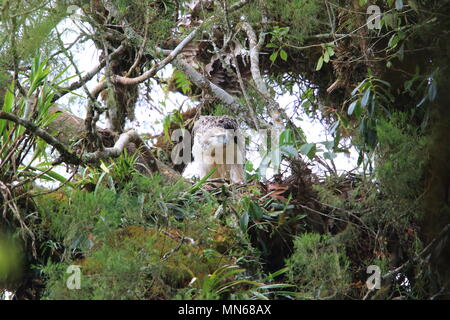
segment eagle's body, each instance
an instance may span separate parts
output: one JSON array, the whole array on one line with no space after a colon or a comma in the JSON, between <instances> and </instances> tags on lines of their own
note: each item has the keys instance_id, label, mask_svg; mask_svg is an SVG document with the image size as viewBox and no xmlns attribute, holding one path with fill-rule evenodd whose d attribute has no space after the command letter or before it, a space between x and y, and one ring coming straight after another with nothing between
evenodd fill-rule
<instances>
[{"instance_id":1,"label":"eagle's body","mask_svg":"<svg viewBox=\"0 0 450 320\"><path fill-rule=\"evenodd\" d=\"M192 176L196 175L202 177L209 173L215 166L217 169L211 178L223 178L229 180L233 183L240 183L244 182L244 142L242 136L240 135L238 123L234 118L227 116L201 116L194 125L193 130L194 144L193 142L192 153L194 158L193 162L189 164L185 171L184 176Z\"/></svg>"}]
</instances>

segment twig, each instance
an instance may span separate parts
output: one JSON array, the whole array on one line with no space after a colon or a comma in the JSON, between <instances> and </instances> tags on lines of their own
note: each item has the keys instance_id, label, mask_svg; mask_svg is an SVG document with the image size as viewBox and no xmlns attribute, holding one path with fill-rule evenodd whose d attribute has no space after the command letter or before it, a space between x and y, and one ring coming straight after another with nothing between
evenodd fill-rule
<instances>
[{"instance_id":1,"label":"twig","mask_svg":"<svg viewBox=\"0 0 450 320\"><path fill-rule=\"evenodd\" d=\"M80 88L86 83L94 77L99 71L105 67L106 63L106 56L98 65L88 72L77 81L74 82L69 85L70 86L57 88L58 92L51 101L55 102L70 92ZM119 54L124 51L125 47L122 43L117 49L112 52L109 56L111 58Z\"/></svg>"},{"instance_id":2,"label":"twig","mask_svg":"<svg viewBox=\"0 0 450 320\"><path fill-rule=\"evenodd\" d=\"M447 224L441 231L438 235L438 236L433 239L418 255L411 259L406 262L397 268L389 272L382 277L382 279L387 279L399 273L403 268L412 263L414 263L418 261L421 257L428 255L438 241L442 238L447 235L447 234L450 230L450 224Z\"/></svg>"},{"instance_id":3,"label":"twig","mask_svg":"<svg viewBox=\"0 0 450 320\"><path fill-rule=\"evenodd\" d=\"M251 64L250 70L257 89L265 100L268 102L268 110L271 117L273 121L273 126L276 132L276 133L280 134L284 129L283 121L280 117L282 113L284 118L288 119L287 115L281 109L278 103L272 98L266 85L261 75L261 72L259 66L259 59L260 51L265 40L265 33L261 32L258 40L255 32L252 26L248 22L244 22L242 26L243 29L246 33L249 40L250 49L249 53Z\"/></svg>"},{"instance_id":4,"label":"twig","mask_svg":"<svg viewBox=\"0 0 450 320\"><path fill-rule=\"evenodd\" d=\"M403 269L407 266L413 263L417 262L423 257L430 254L430 252L439 240L440 240L449 233L450 229L450 224L447 224L435 238L417 255L411 259L410 259L398 267L382 276L382 280L386 280L396 275ZM374 291L375 291L375 288L373 288L369 290L363 298L363 300L366 300L370 294Z\"/></svg>"}]
</instances>

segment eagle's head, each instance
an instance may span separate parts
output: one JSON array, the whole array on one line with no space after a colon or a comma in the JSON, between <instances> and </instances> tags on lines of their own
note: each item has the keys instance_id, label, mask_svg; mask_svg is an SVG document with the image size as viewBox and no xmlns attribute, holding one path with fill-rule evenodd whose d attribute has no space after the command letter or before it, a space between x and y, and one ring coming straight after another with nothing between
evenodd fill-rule
<instances>
[{"instance_id":1,"label":"eagle's head","mask_svg":"<svg viewBox=\"0 0 450 320\"><path fill-rule=\"evenodd\" d=\"M236 136L235 135L238 128L238 124L236 120L228 116L201 116L196 122L193 129L194 141L194 148L198 149L194 152L194 156L200 152L207 157L215 156L216 151L226 147L229 144L233 144L237 142Z\"/></svg>"},{"instance_id":2,"label":"eagle's head","mask_svg":"<svg viewBox=\"0 0 450 320\"><path fill-rule=\"evenodd\" d=\"M227 116L201 116L194 125L192 134L194 138L193 141L192 153L194 157L194 161L188 165L184 175L188 177L193 175L197 175L201 177L207 174L212 168L217 167L217 171L212 177L229 179L231 182L239 183L244 181L243 163L245 146L243 146L242 139L238 139L239 135L239 128L238 123L234 118Z\"/></svg>"}]
</instances>

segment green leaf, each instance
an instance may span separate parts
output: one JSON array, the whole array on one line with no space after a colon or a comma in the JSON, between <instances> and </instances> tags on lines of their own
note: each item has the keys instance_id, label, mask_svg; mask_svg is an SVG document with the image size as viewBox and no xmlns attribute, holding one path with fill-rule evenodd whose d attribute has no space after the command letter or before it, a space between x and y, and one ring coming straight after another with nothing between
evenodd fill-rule
<instances>
[{"instance_id":1,"label":"green leaf","mask_svg":"<svg viewBox=\"0 0 450 320\"><path fill-rule=\"evenodd\" d=\"M399 47L401 48L397 51L396 56L398 57L399 61L403 62L404 58L404 44L403 44Z\"/></svg>"},{"instance_id":2,"label":"green leaf","mask_svg":"<svg viewBox=\"0 0 450 320\"><path fill-rule=\"evenodd\" d=\"M348 115L350 115L350 117L353 113L359 100L355 100L357 101L352 102L349 107L348 109L348 113L347 111Z\"/></svg>"},{"instance_id":3,"label":"green leaf","mask_svg":"<svg viewBox=\"0 0 450 320\"><path fill-rule=\"evenodd\" d=\"M62 114L62 112L56 112L46 116L39 124L41 127L45 127L47 126Z\"/></svg>"},{"instance_id":4,"label":"green leaf","mask_svg":"<svg viewBox=\"0 0 450 320\"><path fill-rule=\"evenodd\" d=\"M334 134L339 126L340 126L340 122L339 120L337 121L331 126L330 130L330 134Z\"/></svg>"},{"instance_id":5,"label":"green leaf","mask_svg":"<svg viewBox=\"0 0 450 320\"><path fill-rule=\"evenodd\" d=\"M375 78L375 79L372 80L383 84L390 88L391 86L392 85L388 82L380 79Z\"/></svg>"},{"instance_id":6,"label":"green leaf","mask_svg":"<svg viewBox=\"0 0 450 320\"><path fill-rule=\"evenodd\" d=\"M364 7L366 5L368 0L359 0L359 3L360 7Z\"/></svg>"},{"instance_id":7,"label":"green leaf","mask_svg":"<svg viewBox=\"0 0 450 320\"><path fill-rule=\"evenodd\" d=\"M359 131L360 135L364 136L366 132L366 119L362 119L361 123L360 121Z\"/></svg>"},{"instance_id":8,"label":"green leaf","mask_svg":"<svg viewBox=\"0 0 450 320\"><path fill-rule=\"evenodd\" d=\"M310 143L306 144L303 144L300 149L300 153L304 154L305 155L310 159L313 159L316 153L317 149L316 144L314 143Z\"/></svg>"},{"instance_id":9,"label":"green leaf","mask_svg":"<svg viewBox=\"0 0 450 320\"><path fill-rule=\"evenodd\" d=\"M369 146L373 148L376 146L378 140L377 139L377 131L375 129L371 128L370 128L367 133L367 137L366 141Z\"/></svg>"},{"instance_id":10,"label":"green leaf","mask_svg":"<svg viewBox=\"0 0 450 320\"><path fill-rule=\"evenodd\" d=\"M278 270L272 273L269 273L268 278L269 280L273 280L277 277L287 272L288 270L289 272L289 268L288 267L284 267L284 268Z\"/></svg>"},{"instance_id":11,"label":"green leaf","mask_svg":"<svg viewBox=\"0 0 450 320\"><path fill-rule=\"evenodd\" d=\"M213 175L217 169L217 167L214 167L209 173L202 178L193 186L192 186L190 190L185 193L187 193L191 194L195 193L198 189L200 189L202 185L206 182L209 177Z\"/></svg>"},{"instance_id":12,"label":"green leaf","mask_svg":"<svg viewBox=\"0 0 450 320\"><path fill-rule=\"evenodd\" d=\"M293 157L291 158L298 156L298 153L296 149L293 145L284 145L280 146L281 153L289 157Z\"/></svg>"},{"instance_id":13,"label":"green leaf","mask_svg":"<svg viewBox=\"0 0 450 320\"><path fill-rule=\"evenodd\" d=\"M280 134L279 141L280 145L286 145L293 144L295 143L293 135L291 130L290 129L286 129Z\"/></svg>"},{"instance_id":14,"label":"green leaf","mask_svg":"<svg viewBox=\"0 0 450 320\"><path fill-rule=\"evenodd\" d=\"M364 153L361 151L359 154L357 162L357 164L359 167L362 163L364 159Z\"/></svg>"},{"instance_id":15,"label":"green leaf","mask_svg":"<svg viewBox=\"0 0 450 320\"><path fill-rule=\"evenodd\" d=\"M177 88L179 88L182 90L183 94L190 94L192 90L191 87L192 87L192 83L187 77L184 73L178 70L175 70L173 73L173 77L174 77Z\"/></svg>"},{"instance_id":16,"label":"green leaf","mask_svg":"<svg viewBox=\"0 0 450 320\"><path fill-rule=\"evenodd\" d=\"M241 215L241 216L239 220L239 224L242 231L245 233L247 232L247 229L249 221L249 215L247 211Z\"/></svg>"},{"instance_id":17,"label":"green leaf","mask_svg":"<svg viewBox=\"0 0 450 320\"><path fill-rule=\"evenodd\" d=\"M273 52L269 58L272 63L274 63L276 60L278 56L278 51L275 51L274 54Z\"/></svg>"},{"instance_id":18,"label":"green leaf","mask_svg":"<svg viewBox=\"0 0 450 320\"><path fill-rule=\"evenodd\" d=\"M326 64L327 63L330 61L330 57L328 51L325 51L323 56L323 60Z\"/></svg>"},{"instance_id":19,"label":"green leaf","mask_svg":"<svg viewBox=\"0 0 450 320\"><path fill-rule=\"evenodd\" d=\"M320 144L324 145L327 150L331 150L334 146L334 142L332 141L322 141L324 142L320 142Z\"/></svg>"},{"instance_id":20,"label":"green leaf","mask_svg":"<svg viewBox=\"0 0 450 320\"><path fill-rule=\"evenodd\" d=\"M288 55L286 51L282 49L280 51L280 56L282 60L287 61Z\"/></svg>"},{"instance_id":21,"label":"green leaf","mask_svg":"<svg viewBox=\"0 0 450 320\"><path fill-rule=\"evenodd\" d=\"M110 173L110 169L106 166L104 162L101 162L100 167L104 172L108 174Z\"/></svg>"},{"instance_id":22,"label":"green leaf","mask_svg":"<svg viewBox=\"0 0 450 320\"><path fill-rule=\"evenodd\" d=\"M366 79L364 80L353 90L351 94L354 95L358 92L361 87L366 83Z\"/></svg>"},{"instance_id":23,"label":"green leaf","mask_svg":"<svg viewBox=\"0 0 450 320\"><path fill-rule=\"evenodd\" d=\"M67 179L63 176L52 170L46 172L44 176L48 179L47 180L57 181L61 183L66 183L67 181ZM29 167L30 170L33 170L42 172L42 173L48 170L48 168L42 167L43 168L37 167ZM44 165L44 163L39 164L42 165Z\"/></svg>"},{"instance_id":24,"label":"green leaf","mask_svg":"<svg viewBox=\"0 0 450 320\"><path fill-rule=\"evenodd\" d=\"M248 160L247 160L245 164L245 170L249 172L253 172L254 170L254 166L252 162Z\"/></svg>"},{"instance_id":25,"label":"green leaf","mask_svg":"<svg viewBox=\"0 0 450 320\"><path fill-rule=\"evenodd\" d=\"M430 102L434 102L437 96L437 85L435 80L433 78L429 86L428 91L428 98Z\"/></svg>"},{"instance_id":26,"label":"green leaf","mask_svg":"<svg viewBox=\"0 0 450 320\"><path fill-rule=\"evenodd\" d=\"M333 48L330 46L327 47L327 52L329 56L330 57L334 56L335 52Z\"/></svg>"},{"instance_id":27,"label":"green leaf","mask_svg":"<svg viewBox=\"0 0 450 320\"><path fill-rule=\"evenodd\" d=\"M363 112L363 110L360 103L359 104L359 100L354 111L354 115L356 118L360 118Z\"/></svg>"},{"instance_id":28,"label":"green leaf","mask_svg":"<svg viewBox=\"0 0 450 320\"><path fill-rule=\"evenodd\" d=\"M361 105L364 109L368 104L369 100L370 100L371 92L370 88L368 89L366 89L366 90L361 101Z\"/></svg>"},{"instance_id":29,"label":"green leaf","mask_svg":"<svg viewBox=\"0 0 450 320\"><path fill-rule=\"evenodd\" d=\"M427 97L426 96L415 106L418 108L425 104L426 100L427 102Z\"/></svg>"},{"instance_id":30,"label":"green leaf","mask_svg":"<svg viewBox=\"0 0 450 320\"><path fill-rule=\"evenodd\" d=\"M12 112L13 107L15 98L14 91L14 80L7 89L4 99L4 103L1 109L3 111L8 112Z\"/></svg>"},{"instance_id":31,"label":"green leaf","mask_svg":"<svg viewBox=\"0 0 450 320\"><path fill-rule=\"evenodd\" d=\"M265 46L268 48L279 48L279 46L274 43L269 43Z\"/></svg>"},{"instance_id":32,"label":"green leaf","mask_svg":"<svg viewBox=\"0 0 450 320\"><path fill-rule=\"evenodd\" d=\"M395 33L390 39L388 45L391 49L395 48L398 44L400 40L400 39L397 33Z\"/></svg>"},{"instance_id":33,"label":"green leaf","mask_svg":"<svg viewBox=\"0 0 450 320\"><path fill-rule=\"evenodd\" d=\"M335 153L331 152L324 152L324 158L328 160L331 160L336 158L338 156Z\"/></svg>"},{"instance_id":34,"label":"green leaf","mask_svg":"<svg viewBox=\"0 0 450 320\"><path fill-rule=\"evenodd\" d=\"M317 71L321 70L322 66L323 66L324 60L323 56L321 56L318 61L316 68L316 72Z\"/></svg>"},{"instance_id":35,"label":"green leaf","mask_svg":"<svg viewBox=\"0 0 450 320\"><path fill-rule=\"evenodd\" d=\"M291 284L277 283L279 284L274 284L264 285L257 288L259 289L263 289L265 290L270 289L287 288L291 287L295 287L296 286Z\"/></svg>"},{"instance_id":36,"label":"green leaf","mask_svg":"<svg viewBox=\"0 0 450 320\"><path fill-rule=\"evenodd\" d=\"M14 104L15 97L14 92L14 80L7 89L4 99L4 103L0 110L4 111L5 112L12 112ZM0 119L0 136L3 136L5 140L8 133L4 132L7 124L7 120L3 119Z\"/></svg>"},{"instance_id":37,"label":"green leaf","mask_svg":"<svg viewBox=\"0 0 450 320\"><path fill-rule=\"evenodd\" d=\"M374 114L376 107L376 100L372 100L370 104L369 105L369 114L372 115Z\"/></svg>"},{"instance_id":38,"label":"green leaf","mask_svg":"<svg viewBox=\"0 0 450 320\"><path fill-rule=\"evenodd\" d=\"M101 184L103 180L107 175L107 173L106 172L102 172L102 173L99 178L96 184L96 186L94 191L94 195L96 195L101 186Z\"/></svg>"},{"instance_id":39,"label":"green leaf","mask_svg":"<svg viewBox=\"0 0 450 320\"><path fill-rule=\"evenodd\" d=\"M253 219L257 220L261 220L263 217L264 213L260 207L253 201L250 201L249 204L248 212L250 217Z\"/></svg>"}]
</instances>

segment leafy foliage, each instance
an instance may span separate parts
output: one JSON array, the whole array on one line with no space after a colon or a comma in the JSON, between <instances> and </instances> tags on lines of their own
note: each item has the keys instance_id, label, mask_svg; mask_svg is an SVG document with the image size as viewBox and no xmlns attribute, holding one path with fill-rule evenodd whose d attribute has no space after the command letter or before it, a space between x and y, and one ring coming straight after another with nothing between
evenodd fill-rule
<instances>
[{"instance_id":1,"label":"leafy foliage","mask_svg":"<svg viewBox=\"0 0 450 320\"><path fill-rule=\"evenodd\" d=\"M119 0L80 2L82 17L75 25L79 36L73 44L65 44L67 8L67 2L37 0L29 1L3 1L0 10L0 93L2 114L15 115L21 120L0 119L0 271L0 297L6 289L16 291L20 299L292 299L393 299L448 298L450 244L443 231L448 230L450 176L448 138L450 119L448 104L449 1L431 0L376 0L381 10L380 24L373 29L367 27L369 1L316 0L226 1ZM188 128L200 114L231 115L248 127L286 127L270 139L272 150L262 150L261 163L246 161L246 184L230 186L226 181L208 180L214 170L194 183L171 180L161 160L173 145L167 142L173 128ZM167 144L161 154L144 145L133 153L124 152L117 158L66 168L73 174L69 181L54 167L65 159L53 160L49 146L34 131L16 123L25 121L43 130L57 122L62 130L67 124L50 111L68 90L61 87L74 76L78 79L69 86L84 90L88 113L82 137L73 146L76 153L105 151L125 129L125 124L135 126L133 114L140 88L152 92L156 84L167 83L167 89L199 102L195 109L186 111L178 105L169 114L152 105L164 118L157 144ZM69 49L88 40L101 52L99 65L92 73L81 72ZM296 121L305 116L330 126L331 141L308 140ZM154 75L177 46L185 46L175 59L183 60L167 82ZM354 146L360 154L355 170L341 173L334 164L337 153L350 153ZM382 291L368 291L365 285L367 265L379 265L383 275ZM69 290L66 285L68 265L82 266L82 290ZM95 127L104 116L109 120L114 112L123 113L119 126L105 130ZM277 102L279 94L298 95L291 107ZM145 146L148 176L138 173ZM99 72L99 85L91 92L88 81ZM248 41L247 27L254 30L257 46ZM196 34L187 44L183 42L187 34ZM268 179L269 167L275 173Z\"/></svg>"},{"instance_id":2,"label":"leafy foliage","mask_svg":"<svg viewBox=\"0 0 450 320\"><path fill-rule=\"evenodd\" d=\"M297 285L298 291L297 296L302 298L319 299L342 298L348 289L349 279L350 276L348 272L349 261L341 247L336 244L332 237L326 235L310 234L305 234L294 240L295 250L287 262L289 280Z\"/></svg>"}]
</instances>

